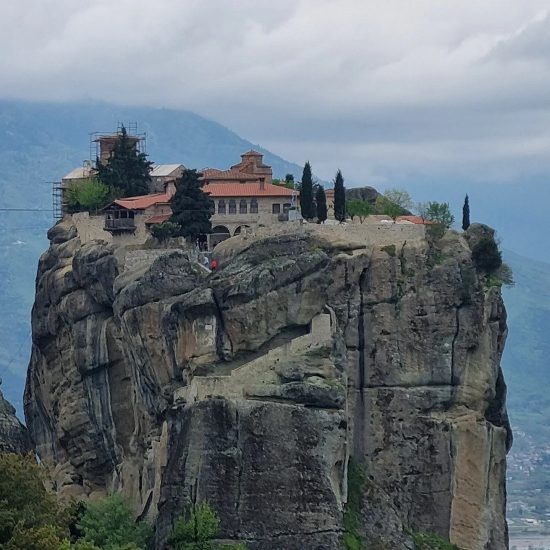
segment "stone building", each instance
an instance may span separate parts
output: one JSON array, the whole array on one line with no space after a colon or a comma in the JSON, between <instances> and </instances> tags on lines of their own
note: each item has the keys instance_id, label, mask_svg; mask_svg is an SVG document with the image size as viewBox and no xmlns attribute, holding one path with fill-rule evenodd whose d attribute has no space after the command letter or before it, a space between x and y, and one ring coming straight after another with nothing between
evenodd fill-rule
<instances>
[{"instance_id":1,"label":"stone building","mask_svg":"<svg viewBox=\"0 0 550 550\"><path fill-rule=\"evenodd\" d=\"M164 221L170 217L171 213L170 200L175 192L175 182L168 181L164 192L118 199L114 201L103 209L105 216L105 221L104 230L114 234L127 233L142 232L143 226L147 227L157 223Z\"/></svg>"},{"instance_id":2,"label":"stone building","mask_svg":"<svg viewBox=\"0 0 550 550\"><path fill-rule=\"evenodd\" d=\"M238 235L245 229L261 226L267 227L288 220L291 210L296 211L296 195L293 190L261 181L250 183L210 183L205 185L203 190L209 194L214 203L215 211L211 219L213 230L210 239L212 246L230 236Z\"/></svg>"},{"instance_id":3,"label":"stone building","mask_svg":"<svg viewBox=\"0 0 550 550\"><path fill-rule=\"evenodd\" d=\"M165 192L166 184L170 182L174 182L181 177L185 169L184 165L180 164L163 164L161 165L153 165L150 175L151 177L150 191L153 193L160 193Z\"/></svg>"},{"instance_id":4,"label":"stone building","mask_svg":"<svg viewBox=\"0 0 550 550\"><path fill-rule=\"evenodd\" d=\"M272 184L272 168L263 162L263 155L255 151L249 151L241 155L241 162L226 170L222 170L209 168L202 170L203 190L209 194L214 203L214 212L211 219L213 231L209 237L210 247L231 236L238 235L245 229L261 226L267 227L287 220L297 215L298 197L296 191ZM155 223L166 221L171 213L155 218Z\"/></svg>"},{"instance_id":5,"label":"stone building","mask_svg":"<svg viewBox=\"0 0 550 550\"><path fill-rule=\"evenodd\" d=\"M208 237L210 249L225 238L239 234L249 228L266 227L300 217L298 210L298 193L292 189L272 184L272 168L263 162L263 154L252 150L241 155L241 161L225 170L210 168L202 170L203 190L209 194L214 204L214 211L211 219L213 231ZM141 243L148 239L150 226L169 220L172 213L169 201L175 192L176 180L181 177L186 168L181 164L167 164L152 166L149 194L115 200L103 209L100 215L86 214L76 215L81 234L89 238L101 238L110 242ZM72 170L62 180L62 214L67 213L67 189L93 176L96 172L90 161L82 167ZM108 158L119 134L98 136L97 141L99 150L97 157L104 163ZM139 138L135 136L135 146L139 147Z\"/></svg>"},{"instance_id":6,"label":"stone building","mask_svg":"<svg viewBox=\"0 0 550 550\"><path fill-rule=\"evenodd\" d=\"M232 166L227 170L223 170L208 168L202 171L205 184L216 183L261 183L262 181L266 184L272 184L272 168L263 163L263 155L257 151L251 150L241 155L241 162Z\"/></svg>"}]
</instances>

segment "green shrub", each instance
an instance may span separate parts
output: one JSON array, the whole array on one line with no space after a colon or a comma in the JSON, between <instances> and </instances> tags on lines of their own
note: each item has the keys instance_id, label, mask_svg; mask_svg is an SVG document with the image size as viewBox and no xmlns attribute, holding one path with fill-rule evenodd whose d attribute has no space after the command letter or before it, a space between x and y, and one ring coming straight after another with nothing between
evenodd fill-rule
<instances>
[{"instance_id":1,"label":"green shrub","mask_svg":"<svg viewBox=\"0 0 550 550\"><path fill-rule=\"evenodd\" d=\"M396 256L396 247L393 243L392 245L388 245L381 248L381 250L385 251L389 256L394 257Z\"/></svg>"},{"instance_id":2,"label":"green shrub","mask_svg":"<svg viewBox=\"0 0 550 550\"><path fill-rule=\"evenodd\" d=\"M497 244L494 238L487 237L483 237L475 244L472 250L472 259L477 269L489 273L493 273L501 267L502 263L502 257Z\"/></svg>"},{"instance_id":3,"label":"green shrub","mask_svg":"<svg viewBox=\"0 0 550 550\"><path fill-rule=\"evenodd\" d=\"M81 182L74 183L69 186L67 193L67 198L69 209L74 212L79 211L91 211L96 210L108 203L111 197L111 193L108 186L94 178L90 178Z\"/></svg>"},{"instance_id":4,"label":"green shrub","mask_svg":"<svg viewBox=\"0 0 550 550\"><path fill-rule=\"evenodd\" d=\"M78 541L75 545L71 547L72 549L77 550L102 550L93 544L89 542L83 541Z\"/></svg>"},{"instance_id":5,"label":"green shrub","mask_svg":"<svg viewBox=\"0 0 550 550\"><path fill-rule=\"evenodd\" d=\"M440 223L434 223L426 225L427 236L433 241L437 241L442 238L445 234L446 229L444 225Z\"/></svg>"},{"instance_id":6,"label":"green shrub","mask_svg":"<svg viewBox=\"0 0 550 550\"><path fill-rule=\"evenodd\" d=\"M410 534L413 540L415 546L415 550L460 550L457 546L434 534L412 532Z\"/></svg>"},{"instance_id":7,"label":"green shrub","mask_svg":"<svg viewBox=\"0 0 550 550\"><path fill-rule=\"evenodd\" d=\"M120 495L113 495L99 501L90 503L77 525L84 535L83 540L94 544L103 550L144 550L148 548L152 537L152 527L145 522L136 522L131 507Z\"/></svg>"},{"instance_id":8,"label":"green shrub","mask_svg":"<svg viewBox=\"0 0 550 550\"><path fill-rule=\"evenodd\" d=\"M33 541L43 540L44 549L48 547L49 541L58 536L61 540L67 533L66 519L54 496L46 491L43 482L43 471L32 455L21 455L7 453L0 455L0 548L24 548L27 543L30 548L34 548Z\"/></svg>"},{"instance_id":9,"label":"green shrub","mask_svg":"<svg viewBox=\"0 0 550 550\"><path fill-rule=\"evenodd\" d=\"M515 283L512 270L509 265L503 262L496 272L496 276L497 276L501 284L511 287L515 285Z\"/></svg>"},{"instance_id":10,"label":"green shrub","mask_svg":"<svg viewBox=\"0 0 550 550\"><path fill-rule=\"evenodd\" d=\"M187 513L177 519L171 534L169 541L175 550L223 550L227 549L236 550L246 550L245 544L241 543L223 545L212 542L218 534L220 522L219 517L206 501L192 507Z\"/></svg>"},{"instance_id":11,"label":"green shrub","mask_svg":"<svg viewBox=\"0 0 550 550\"><path fill-rule=\"evenodd\" d=\"M350 457L348 464L347 482L348 498L343 519L344 532L343 541L346 550L366 550L365 542L360 533L359 526L359 519L361 512L361 504L366 482L366 475L363 468L359 465Z\"/></svg>"},{"instance_id":12,"label":"green shrub","mask_svg":"<svg viewBox=\"0 0 550 550\"><path fill-rule=\"evenodd\" d=\"M58 550L61 542L59 537L58 528L52 525L47 525L27 528L21 523L15 527L13 534L8 543L1 547L5 550Z\"/></svg>"},{"instance_id":13,"label":"green shrub","mask_svg":"<svg viewBox=\"0 0 550 550\"><path fill-rule=\"evenodd\" d=\"M150 231L153 237L157 238L161 242L178 235L180 231L180 227L179 225L169 221L164 222L159 224L152 225Z\"/></svg>"}]
</instances>

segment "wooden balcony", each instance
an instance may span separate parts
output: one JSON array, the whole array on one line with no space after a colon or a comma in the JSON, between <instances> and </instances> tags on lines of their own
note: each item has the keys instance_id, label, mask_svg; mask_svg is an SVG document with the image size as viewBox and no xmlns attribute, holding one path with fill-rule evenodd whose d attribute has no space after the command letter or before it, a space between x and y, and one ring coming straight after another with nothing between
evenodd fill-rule
<instances>
[{"instance_id":1,"label":"wooden balcony","mask_svg":"<svg viewBox=\"0 0 550 550\"><path fill-rule=\"evenodd\" d=\"M117 232L134 232L136 228L135 223L133 218L120 218L116 219L105 219L105 223L104 230L114 233Z\"/></svg>"}]
</instances>

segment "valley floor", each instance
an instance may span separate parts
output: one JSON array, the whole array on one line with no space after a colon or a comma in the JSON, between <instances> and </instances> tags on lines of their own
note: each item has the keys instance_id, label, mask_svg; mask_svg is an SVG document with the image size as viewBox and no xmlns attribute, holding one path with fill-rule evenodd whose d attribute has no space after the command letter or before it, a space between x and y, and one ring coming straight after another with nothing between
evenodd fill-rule
<instances>
[{"instance_id":1,"label":"valley floor","mask_svg":"<svg viewBox=\"0 0 550 550\"><path fill-rule=\"evenodd\" d=\"M539 535L535 534L531 535L527 534L516 534L518 535L510 534L510 550L550 550L550 535Z\"/></svg>"}]
</instances>

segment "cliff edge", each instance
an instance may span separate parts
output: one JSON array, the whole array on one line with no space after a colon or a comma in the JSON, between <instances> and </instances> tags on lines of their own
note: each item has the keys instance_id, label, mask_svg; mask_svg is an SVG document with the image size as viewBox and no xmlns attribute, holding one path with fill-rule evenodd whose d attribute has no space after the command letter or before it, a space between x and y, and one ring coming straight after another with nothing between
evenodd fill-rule
<instances>
[{"instance_id":1,"label":"cliff edge","mask_svg":"<svg viewBox=\"0 0 550 550\"><path fill-rule=\"evenodd\" d=\"M5 398L0 390L0 453L26 453L31 451L31 445L28 433L26 429L17 418L15 409Z\"/></svg>"},{"instance_id":2,"label":"cliff edge","mask_svg":"<svg viewBox=\"0 0 550 550\"><path fill-rule=\"evenodd\" d=\"M343 228L303 227L265 237L230 239L218 247L219 269L212 273L190 260L184 251L125 248L98 242L82 242L69 217L49 230L50 248L40 259L33 316L33 346L25 393L25 417L39 456L49 467L56 490L63 496L92 497L118 490L131 499L140 515L156 521L156 548L164 549L174 518L192 503L207 500L220 516L222 535L229 540L245 541L249 549L338 549L349 526L343 515L353 513L357 530L370 544L383 543L396 550L413 548L410 532L437 533L466 550L501 550L508 547L505 508L506 454L511 442L500 361L506 335L506 315L499 289L491 286L474 269L467 237L450 231L442 239L399 233L398 227L347 235ZM350 472L359 469L365 479L358 488ZM360 498L351 511L348 496L360 490ZM465 236L475 239L476 226Z\"/></svg>"}]
</instances>

